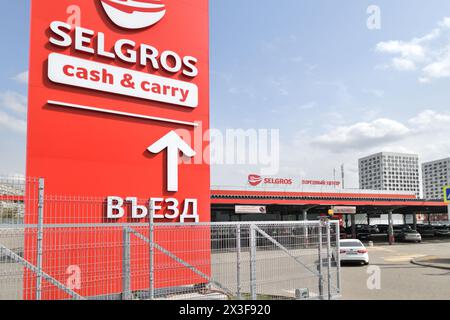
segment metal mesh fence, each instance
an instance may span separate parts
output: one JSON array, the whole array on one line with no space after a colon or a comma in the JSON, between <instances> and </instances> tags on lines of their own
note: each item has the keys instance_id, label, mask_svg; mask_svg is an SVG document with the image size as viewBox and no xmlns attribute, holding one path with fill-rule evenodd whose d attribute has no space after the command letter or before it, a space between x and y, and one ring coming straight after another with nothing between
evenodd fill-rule
<instances>
[{"instance_id":1,"label":"metal mesh fence","mask_svg":"<svg viewBox=\"0 0 450 320\"><path fill-rule=\"evenodd\" d=\"M0 179L0 202L2 208L9 208L0 214L0 299L142 299L244 300L269 299L332 299L339 296L339 250L338 246L339 228L336 222L319 221L303 222L193 223L154 223L149 220L112 222L104 219L105 199L87 198L59 197L44 195L43 181L35 179Z\"/></svg>"}]
</instances>

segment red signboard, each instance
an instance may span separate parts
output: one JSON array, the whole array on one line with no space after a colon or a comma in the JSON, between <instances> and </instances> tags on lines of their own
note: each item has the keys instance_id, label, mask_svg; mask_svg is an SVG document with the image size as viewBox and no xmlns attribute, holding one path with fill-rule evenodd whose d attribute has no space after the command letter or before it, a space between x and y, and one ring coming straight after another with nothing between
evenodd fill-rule
<instances>
[{"instance_id":1,"label":"red signboard","mask_svg":"<svg viewBox=\"0 0 450 320\"><path fill-rule=\"evenodd\" d=\"M45 178L46 195L85 196L103 198L108 207L93 214L90 210L76 210L66 216L57 211L46 210L44 223L81 223L126 222L132 213L127 204L137 206L133 199L152 199L156 221L171 222L208 222L210 218L210 176L208 156L205 152L209 142L202 133L209 129L209 51L208 0L179 1L175 0L33 0L32 5L27 160L27 176ZM51 261L63 261L62 269L77 262L65 257ZM103 295L91 283L88 295ZM36 222L34 217L27 217L29 223ZM88 277L92 270L83 270ZM182 154L185 161L180 162ZM95 239L87 237L88 242Z\"/></svg>"}]
</instances>

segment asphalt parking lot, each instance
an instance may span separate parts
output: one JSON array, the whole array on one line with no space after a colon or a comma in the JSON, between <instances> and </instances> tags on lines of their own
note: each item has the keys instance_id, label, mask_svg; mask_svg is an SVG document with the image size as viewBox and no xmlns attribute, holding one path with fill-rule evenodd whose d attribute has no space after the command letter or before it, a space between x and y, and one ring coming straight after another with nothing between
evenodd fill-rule
<instances>
[{"instance_id":1,"label":"asphalt parking lot","mask_svg":"<svg viewBox=\"0 0 450 320\"><path fill-rule=\"evenodd\" d=\"M409 300L420 299L429 300L433 299L450 300L450 270L432 268L415 265L410 262L412 259L433 256L450 258L450 241L427 240L419 244L409 244L401 243L391 246L384 244L377 244L369 249L370 261L370 266L346 265L342 266L342 299L351 300Z\"/></svg>"}]
</instances>

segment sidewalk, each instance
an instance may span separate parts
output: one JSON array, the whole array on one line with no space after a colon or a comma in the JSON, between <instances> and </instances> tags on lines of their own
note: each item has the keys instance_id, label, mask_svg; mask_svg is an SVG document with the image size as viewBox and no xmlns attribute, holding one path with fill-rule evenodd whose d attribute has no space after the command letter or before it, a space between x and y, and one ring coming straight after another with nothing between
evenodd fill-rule
<instances>
[{"instance_id":1,"label":"sidewalk","mask_svg":"<svg viewBox=\"0 0 450 320\"><path fill-rule=\"evenodd\" d=\"M410 261L412 264L428 267L450 270L450 258L446 258L433 256L425 256L427 257L416 258Z\"/></svg>"}]
</instances>

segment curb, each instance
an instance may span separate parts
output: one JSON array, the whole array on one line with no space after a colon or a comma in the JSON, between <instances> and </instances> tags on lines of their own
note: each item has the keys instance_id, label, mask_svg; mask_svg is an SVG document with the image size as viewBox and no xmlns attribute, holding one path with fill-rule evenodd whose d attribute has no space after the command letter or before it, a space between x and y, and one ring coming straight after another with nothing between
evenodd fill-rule
<instances>
[{"instance_id":1,"label":"curb","mask_svg":"<svg viewBox=\"0 0 450 320\"><path fill-rule=\"evenodd\" d=\"M426 261L429 260L437 258L438 257L433 257L427 256L429 257L425 257L416 259L412 259L410 262L415 265L426 267L436 268L437 269L450 270L450 265L448 266L442 265L444 264L439 264L435 263L427 262ZM421 261L421 260L425 260L425 261Z\"/></svg>"}]
</instances>

